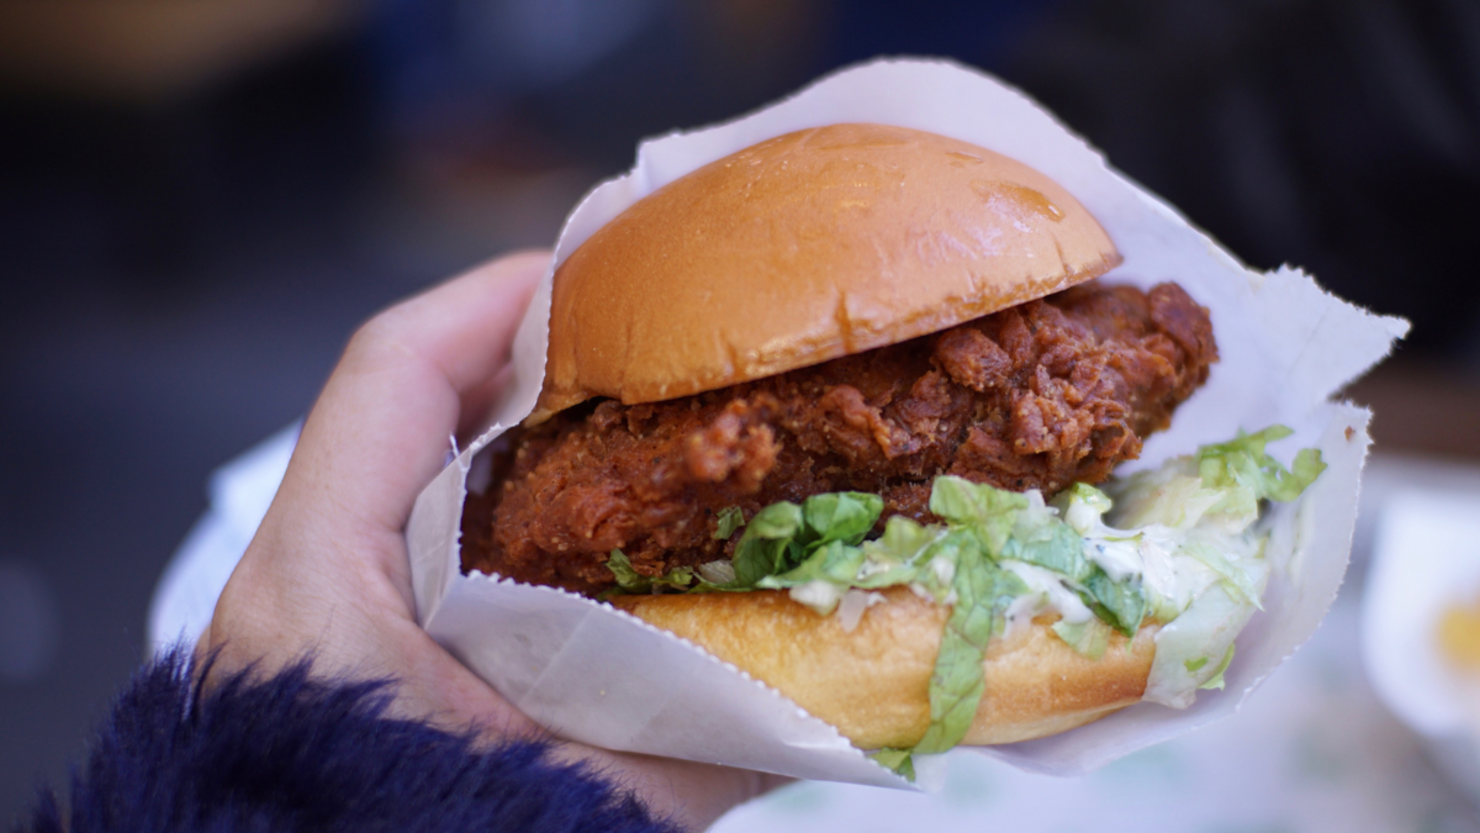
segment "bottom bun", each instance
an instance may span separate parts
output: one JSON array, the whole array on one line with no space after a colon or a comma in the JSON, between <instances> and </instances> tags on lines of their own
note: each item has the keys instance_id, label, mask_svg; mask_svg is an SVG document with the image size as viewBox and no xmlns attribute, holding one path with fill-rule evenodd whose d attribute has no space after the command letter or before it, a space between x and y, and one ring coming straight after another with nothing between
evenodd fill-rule
<instances>
[{"instance_id":1,"label":"bottom bun","mask_svg":"<svg viewBox=\"0 0 1480 833\"><path fill-rule=\"evenodd\" d=\"M615 606L689 641L783 693L814 716L834 726L860 748L911 747L923 737L930 721L928 688L949 608L922 599L902 586L883 591L885 601L869 608L851 631L844 629L840 615L821 616L780 591L624 596L611 600ZM985 693L963 745L1001 744L1037 738L1075 728L1140 700L1151 668L1157 624L1143 626L1132 641L1115 632L1103 657L1094 661L1078 654L1049 629L1052 620L1041 618L1005 637L993 637L984 663Z\"/></svg>"}]
</instances>

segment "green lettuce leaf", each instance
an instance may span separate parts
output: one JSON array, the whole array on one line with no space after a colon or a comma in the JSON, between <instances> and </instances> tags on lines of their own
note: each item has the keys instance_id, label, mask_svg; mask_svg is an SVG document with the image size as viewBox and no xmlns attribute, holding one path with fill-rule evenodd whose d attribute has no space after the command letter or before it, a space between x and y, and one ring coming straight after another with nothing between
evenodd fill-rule
<instances>
[{"instance_id":1,"label":"green lettuce leaf","mask_svg":"<svg viewBox=\"0 0 1480 833\"><path fill-rule=\"evenodd\" d=\"M862 548L849 545L842 541L832 541L816 550L796 567L780 574L766 576L757 581L755 586L764 589L784 589L804 585L813 581L822 581L839 585L845 589L854 585L860 568L865 560L865 553Z\"/></svg>"},{"instance_id":2,"label":"green lettuce leaf","mask_svg":"<svg viewBox=\"0 0 1480 833\"><path fill-rule=\"evenodd\" d=\"M915 772L912 757L912 750L886 747L876 751L869 756L874 761L913 782L915 778Z\"/></svg>"},{"instance_id":3,"label":"green lettuce leaf","mask_svg":"<svg viewBox=\"0 0 1480 833\"><path fill-rule=\"evenodd\" d=\"M613 573L619 587L625 589L636 588L649 583L647 577L637 573L631 565L630 561L620 549L613 549L605 566Z\"/></svg>"},{"instance_id":4,"label":"green lettuce leaf","mask_svg":"<svg viewBox=\"0 0 1480 833\"><path fill-rule=\"evenodd\" d=\"M1228 666L1222 660L1231 660L1230 648L1254 612L1254 608L1235 599L1224 582L1215 582L1172 622L1163 626L1157 636L1155 652L1144 699L1176 708L1184 708L1193 704L1198 687L1215 683L1219 675ZM1209 667L1214 660L1218 663L1216 667Z\"/></svg>"},{"instance_id":5,"label":"green lettuce leaf","mask_svg":"<svg viewBox=\"0 0 1480 833\"><path fill-rule=\"evenodd\" d=\"M1105 571L1097 566L1093 566L1089 577L1084 583L1086 604L1107 624L1129 637L1134 637L1147 611L1148 603L1139 577L1119 582L1113 581Z\"/></svg>"},{"instance_id":6,"label":"green lettuce leaf","mask_svg":"<svg viewBox=\"0 0 1480 833\"><path fill-rule=\"evenodd\" d=\"M803 516L809 539L805 543L809 549L823 546L838 541L851 545L858 545L873 527L883 509L883 500L879 495L855 492L817 494L806 499L803 505Z\"/></svg>"},{"instance_id":7,"label":"green lettuce leaf","mask_svg":"<svg viewBox=\"0 0 1480 833\"><path fill-rule=\"evenodd\" d=\"M1227 497L1224 490L1206 488L1196 473L1192 458L1176 458L1157 470L1140 472L1122 481L1106 485L1114 500L1114 507L1108 514L1107 521L1112 527L1129 530L1157 524L1174 529L1186 529L1196 526L1205 514Z\"/></svg>"},{"instance_id":8,"label":"green lettuce leaf","mask_svg":"<svg viewBox=\"0 0 1480 833\"><path fill-rule=\"evenodd\" d=\"M741 590L756 587L792 587L817 578L844 584L852 582L863 559L862 551L857 548L882 513L883 501L880 496L866 493L845 492L819 494L808 498L801 507L789 502L780 502L762 509L747 525L736 547L733 563L736 575L736 581L722 589Z\"/></svg>"},{"instance_id":9,"label":"green lettuce leaf","mask_svg":"<svg viewBox=\"0 0 1480 833\"><path fill-rule=\"evenodd\" d=\"M1083 583L1088 580L1094 568L1084 555L1084 539L1065 522L1051 515L1025 531L1019 526L1003 548L1001 557L1015 559L1040 566L1058 573L1075 582Z\"/></svg>"},{"instance_id":10,"label":"green lettuce leaf","mask_svg":"<svg viewBox=\"0 0 1480 833\"><path fill-rule=\"evenodd\" d=\"M694 583L694 571L688 567L678 567L657 578L652 578L638 573L632 566L630 561L620 549L614 549L607 560L606 565L616 579L617 586L602 594L601 599L620 593L644 593L651 592L655 586L667 586L676 589L685 589Z\"/></svg>"},{"instance_id":11,"label":"green lettuce leaf","mask_svg":"<svg viewBox=\"0 0 1480 833\"><path fill-rule=\"evenodd\" d=\"M956 545L943 539L950 534L940 526L926 526L902 516L893 516L887 520L884 533L880 538L864 542L861 546L865 559L853 585L861 589L880 589L914 582L920 576L922 565L935 555L929 549L934 545L948 549Z\"/></svg>"},{"instance_id":12,"label":"green lettuce leaf","mask_svg":"<svg viewBox=\"0 0 1480 833\"><path fill-rule=\"evenodd\" d=\"M945 629L929 687L931 722L925 734L912 751L922 754L944 752L958 744L970 727L984 692L983 662L994 624L1014 598L1028 589L1015 575L1000 568L980 550L963 546L952 585L956 596Z\"/></svg>"},{"instance_id":13,"label":"green lettuce leaf","mask_svg":"<svg viewBox=\"0 0 1480 833\"><path fill-rule=\"evenodd\" d=\"M900 514L887 519L883 535L876 539L863 542L862 547L869 555L870 560L880 563L901 564L910 561L938 536L941 530L936 526L926 526Z\"/></svg>"},{"instance_id":14,"label":"green lettuce leaf","mask_svg":"<svg viewBox=\"0 0 1480 833\"><path fill-rule=\"evenodd\" d=\"M1297 498L1326 467L1317 449L1303 449L1297 453L1292 470L1286 470L1283 465L1265 453L1267 443L1290 436L1294 431L1282 425L1275 425L1253 434L1242 434L1230 442L1200 447L1196 459L1198 473L1205 488L1226 490L1228 494L1213 510L1240 516L1257 515L1257 501L1263 498L1286 503Z\"/></svg>"},{"instance_id":15,"label":"green lettuce leaf","mask_svg":"<svg viewBox=\"0 0 1480 833\"><path fill-rule=\"evenodd\" d=\"M716 540L728 540L734 532L745 525L745 520L743 510L736 506L729 506L721 510L716 519L716 530L712 537Z\"/></svg>"},{"instance_id":16,"label":"green lettuce leaf","mask_svg":"<svg viewBox=\"0 0 1480 833\"><path fill-rule=\"evenodd\" d=\"M1225 686L1224 674L1232 661L1235 651L1236 644L1230 644L1220 663L1215 669L1212 677L1198 686L1199 689L1211 689L1222 690ZM1189 671L1197 671L1189 666Z\"/></svg>"},{"instance_id":17,"label":"green lettuce leaf","mask_svg":"<svg viewBox=\"0 0 1480 833\"><path fill-rule=\"evenodd\" d=\"M700 564L696 569L701 581L701 587L706 591L714 589L718 589L735 581L735 573L732 562L723 559Z\"/></svg>"},{"instance_id":18,"label":"green lettuce leaf","mask_svg":"<svg viewBox=\"0 0 1480 833\"><path fill-rule=\"evenodd\" d=\"M737 579L725 588L739 590L753 588L764 577L786 571L799 559L800 549L794 540L802 530L803 522L802 507L790 502L778 502L763 509L747 524L741 538L737 543L732 561Z\"/></svg>"},{"instance_id":19,"label":"green lettuce leaf","mask_svg":"<svg viewBox=\"0 0 1480 833\"><path fill-rule=\"evenodd\" d=\"M1226 583L1230 592L1236 599L1257 609L1263 610L1261 599L1262 587L1260 576L1254 575L1230 561L1224 552L1207 541L1192 539L1183 543L1179 551L1198 560L1218 575L1222 581Z\"/></svg>"},{"instance_id":20,"label":"green lettuce leaf","mask_svg":"<svg viewBox=\"0 0 1480 833\"><path fill-rule=\"evenodd\" d=\"M1061 619L1052 625L1052 629L1059 638L1081 655L1092 660L1100 659L1108 647L1110 635L1113 630L1096 617L1077 623L1071 623Z\"/></svg>"},{"instance_id":21,"label":"green lettuce leaf","mask_svg":"<svg viewBox=\"0 0 1480 833\"><path fill-rule=\"evenodd\" d=\"M929 502L930 511L955 526L969 529L979 536L988 553L1001 554L1016 523L1018 512L1028 506L1028 498L1024 495L973 483L957 476L943 475L935 478Z\"/></svg>"}]
</instances>

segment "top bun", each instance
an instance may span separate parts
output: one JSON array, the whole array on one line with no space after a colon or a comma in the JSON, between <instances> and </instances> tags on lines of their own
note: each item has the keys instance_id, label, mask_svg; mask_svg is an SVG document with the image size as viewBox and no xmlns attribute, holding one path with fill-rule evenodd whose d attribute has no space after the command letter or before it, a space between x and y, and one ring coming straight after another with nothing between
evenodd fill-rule
<instances>
[{"instance_id":1,"label":"top bun","mask_svg":"<svg viewBox=\"0 0 1480 833\"><path fill-rule=\"evenodd\" d=\"M1121 262L1106 232L1071 194L1032 168L972 144L913 129L869 124L840 124L777 136L693 171L634 204L586 240L558 269L553 290L549 349L544 388L530 422L537 422L595 395L633 404L669 399L749 381L936 332L1096 277Z\"/></svg>"}]
</instances>

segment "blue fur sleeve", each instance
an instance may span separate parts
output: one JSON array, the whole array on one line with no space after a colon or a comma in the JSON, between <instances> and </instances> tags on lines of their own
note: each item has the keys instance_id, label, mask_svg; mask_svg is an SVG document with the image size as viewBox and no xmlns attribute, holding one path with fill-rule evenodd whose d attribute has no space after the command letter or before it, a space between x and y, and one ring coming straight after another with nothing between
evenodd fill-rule
<instances>
[{"instance_id":1,"label":"blue fur sleeve","mask_svg":"<svg viewBox=\"0 0 1480 833\"><path fill-rule=\"evenodd\" d=\"M581 767L551 763L546 744L514 741L490 748L425 724L384 716L389 697L386 682L328 683L310 678L304 663L257 683L237 674L205 693L191 683L195 671L183 650L167 656L142 669L119 698L93 744L86 765L73 775L70 812L63 813L53 793L43 792L25 830L41 833L124 831L448 831L499 830L563 833L570 831L677 831L676 827L655 821L637 800Z\"/></svg>"}]
</instances>

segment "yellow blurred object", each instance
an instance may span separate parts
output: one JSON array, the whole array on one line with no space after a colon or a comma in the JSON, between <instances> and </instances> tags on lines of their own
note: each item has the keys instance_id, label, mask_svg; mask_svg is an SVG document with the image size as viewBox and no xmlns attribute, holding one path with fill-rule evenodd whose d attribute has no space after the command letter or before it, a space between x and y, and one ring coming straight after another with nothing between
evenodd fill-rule
<instances>
[{"instance_id":1,"label":"yellow blurred object","mask_svg":"<svg viewBox=\"0 0 1480 833\"><path fill-rule=\"evenodd\" d=\"M1480 670L1480 599L1470 606L1458 605L1449 607L1442 615L1438 627L1438 636L1440 647L1445 657L1455 664L1466 668Z\"/></svg>"},{"instance_id":2,"label":"yellow blurred object","mask_svg":"<svg viewBox=\"0 0 1480 833\"><path fill-rule=\"evenodd\" d=\"M9 0L0 3L0 80L9 85L124 98L153 98L187 91L232 70L248 65L299 43L344 28L364 4L361 0Z\"/></svg>"}]
</instances>

